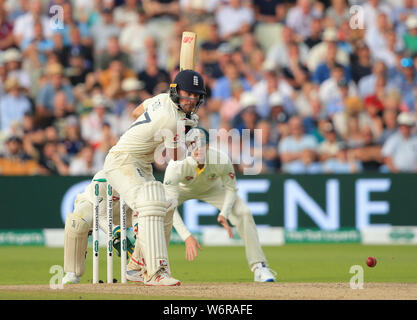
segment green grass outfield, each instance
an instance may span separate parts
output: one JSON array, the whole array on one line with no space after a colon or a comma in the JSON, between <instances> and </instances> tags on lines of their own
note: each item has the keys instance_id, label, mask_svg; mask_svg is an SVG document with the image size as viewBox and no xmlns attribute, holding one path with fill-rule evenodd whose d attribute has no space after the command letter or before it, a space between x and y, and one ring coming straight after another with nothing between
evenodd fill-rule
<instances>
[{"instance_id":1,"label":"green grass outfield","mask_svg":"<svg viewBox=\"0 0 417 320\"><path fill-rule=\"evenodd\" d=\"M356 244L290 244L282 246L264 246L263 248L271 268L277 272L277 281L282 282L348 282L353 275L349 273L351 266L360 264L364 269L364 277L366 282L388 282L417 283L417 247L412 245L394 246L371 246ZM191 262L185 260L185 247L181 245L172 245L169 249L170 259L173 275L184 283L231 282L253 282L253 274L248 267L245 256L244 247L203 247L195 261ZM0 285L48 284L52 275L49 269L55 265L63 266L63 248L27 247L0 247L0 254L2 261L0 265ZM86 271L81 283L91 283L92 275L92 268L91 247L87 256ZM106 280L105 248L101 250L100 279ZM9 292L0 290L0 299L11 299L20 298L18 292ZM120 258L114 257L114 275L120 282ZM378 260L375 268L368 268L365 262L368 256L375 256ZM52 292L49 298L53 298Z\"/></svg>"}]
</instances>

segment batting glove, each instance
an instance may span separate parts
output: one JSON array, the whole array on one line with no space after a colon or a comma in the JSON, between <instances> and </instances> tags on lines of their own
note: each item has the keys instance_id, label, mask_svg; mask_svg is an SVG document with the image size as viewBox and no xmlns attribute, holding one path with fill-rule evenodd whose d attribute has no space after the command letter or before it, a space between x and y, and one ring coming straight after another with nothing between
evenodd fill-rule
<instances>
[{"instance_id":1,"label":"batting glove","mask_svg":"<svg viewBox=\"0 0 417 320\"><path fill-rule=\"evenodd\" d=\"M199 116L197 114L193 113L192 115L191 113L190 119L188 118L183 119L185 120L185 126L195 127L198 126L199 118Z\"/></svg>"}]
</instances>

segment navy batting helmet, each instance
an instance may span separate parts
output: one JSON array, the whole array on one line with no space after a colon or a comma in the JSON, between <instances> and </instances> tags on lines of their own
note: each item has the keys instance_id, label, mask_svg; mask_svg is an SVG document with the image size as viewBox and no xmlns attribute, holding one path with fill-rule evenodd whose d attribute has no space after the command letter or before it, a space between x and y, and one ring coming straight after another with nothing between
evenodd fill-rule
<instances>
[{"instance_id":1,"label":"navy batting helmet","mask_svg":"<svg viewBox=\"0 0 417 320\"><path fill-rule=\"evenodd\" d=\"M173 102L180 108L179 104L179 100L181 97L179 94L179 90L183 90L192 93L199 94L200 96L198 101L196 105L196 109L204 103L204 99L206 95L206 89L205 91L204 81L202 77L198 72L191 70L183 70L177 74L173 82L170 86L170 97Z\"/></svg>"}]
</instances>

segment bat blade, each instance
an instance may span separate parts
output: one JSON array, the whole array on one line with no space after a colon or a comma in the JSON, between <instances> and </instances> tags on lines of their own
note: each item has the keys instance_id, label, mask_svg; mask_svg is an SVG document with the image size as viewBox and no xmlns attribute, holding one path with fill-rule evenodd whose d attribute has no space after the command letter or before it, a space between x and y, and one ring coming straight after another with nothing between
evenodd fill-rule
<instances>
[{"instance_id":1,"label":"bat blade","mask_svg":"<svg viewBox=\"0 0 417 320\"><path fill-rule=\"evenodd\" d=\"M194 70L195 66L195 58L196 40L197 36L195 32L184 31L182 35L182 39L180 53L180 71L189 69Z\"/></svg>"}]
</instances>

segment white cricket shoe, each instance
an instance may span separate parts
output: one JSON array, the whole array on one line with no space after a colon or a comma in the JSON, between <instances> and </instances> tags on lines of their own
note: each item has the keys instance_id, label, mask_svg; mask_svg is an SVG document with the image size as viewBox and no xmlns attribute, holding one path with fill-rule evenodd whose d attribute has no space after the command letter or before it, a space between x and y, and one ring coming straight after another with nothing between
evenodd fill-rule
<instances>
[{"instance_id":1,"label":"white cricket shoe","mask_svg":"<svg viewBox=\"0 0 417 320\"><path fill-rule=\"evenodd\" d=\"M180 281L176 279L171 277L169 273L163 267L156 272L150 280L146 281L144 281L144 284L150 286L177 286L182 285Z\"/></svg>"},{"instance_id":2,"label":"white cricket shoe","mask_svg":"<svg viewBox=\"0 0 417 320\"><path fill-rule=\"evenodd\" d=\"M275 278L276 272L268 268L265 263L258 263L257 265L256 263L254 270L253 269L254 275L254 281L257 282L275 282Z\"/></svg>"},{"instance_id":3,"label":"white cricket shoe","mask_svg":"<svg viewBox=\"0 0 417 320\"><path fill-rule=\"evenodd\" d=\"M130 281L143 283L144 282L143 271L135 270L130 270L126 272L126 279Z\"/></svg>"},{"instance_id":4,"label":"white cricket shoe","mask_svg":"<svg viewBox=\"0 0 417 320\"><path fill-rule=\"evenodd\" d=\"M73 272L67 272L63 279L62 280L62 284L76 284L80 283L81 277L75 276L77 275Z\"/></svg>"}]
</instances>

